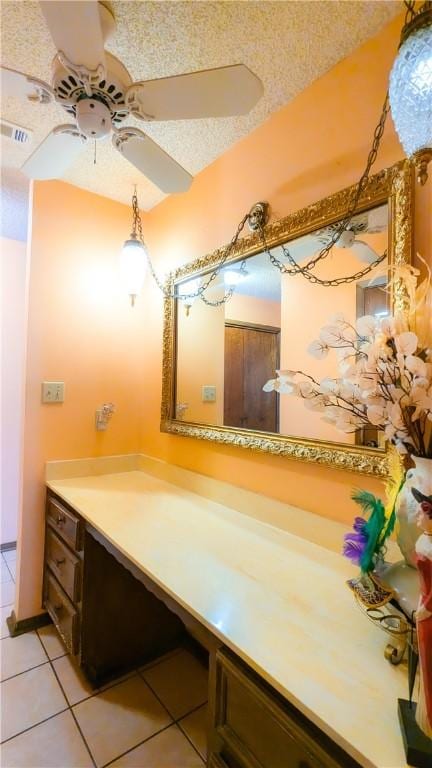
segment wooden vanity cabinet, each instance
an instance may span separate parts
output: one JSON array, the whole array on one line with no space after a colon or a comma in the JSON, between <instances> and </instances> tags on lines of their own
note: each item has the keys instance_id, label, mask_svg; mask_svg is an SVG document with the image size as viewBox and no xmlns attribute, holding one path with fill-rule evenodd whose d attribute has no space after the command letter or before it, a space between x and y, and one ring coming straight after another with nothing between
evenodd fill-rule
<instances>
[{"instance_id":1,"label":"wooden vanity cabinet","mask_svg":"<svg viewBox=\"0 0 432 768\"><path fill-rule=\"evenodd\" d=\"M159 656L182 643L186 635L195 639L209 655L208 768L360 768L354 761L234 654L223 646L221 641L158 586L72 509L49 491L47 497L43 603L70 652L76 656L87 677L96 687Z\"/></svg>"},{"instance_id":2,"label":"wooden vanity cabinet","mask_svg":"<svg viewBox=\"0 0 432 768\"><path fill-rule=\"evenodd\" d=\"M107 542L105 547L96 539L97 535L75 511L49 491L46 504L45 552L43 594L43 604L70 653L76 656L87 677L95 686L99 686L118 676L147 662L179 645L186 632L181 620L126 567L119 554Z\"/></svg>"},{"instance_id":3,"label":"wooden vanity cabinet","mask_svg":"<svg viewBox=\"0 0 432 768\"><path fill-rule=\"evenodd\" d=\"M210 692L211 731L209 740L210 750L208 768L358 768L358 764L339 748L324 734L272 689L248 667L229 651L224 649L216 653L213 688Z\"/></svg>"}]
</instances>

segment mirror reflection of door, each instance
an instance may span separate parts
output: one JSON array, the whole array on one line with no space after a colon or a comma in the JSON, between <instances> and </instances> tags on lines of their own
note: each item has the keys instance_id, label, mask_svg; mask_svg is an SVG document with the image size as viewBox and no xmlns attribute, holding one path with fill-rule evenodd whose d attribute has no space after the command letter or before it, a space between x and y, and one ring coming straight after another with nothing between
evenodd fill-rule
<instances>
[{"instance_id":1,"label":"mirror reflection of door","mask_svg":"<svg viewBox=\"0 0 432 768\"><path fill-rule=\"evenodd\" d=\"M263 392L262 387L269 378L273 378L275 370L279 367L280 351L280 328L229 321L225 323L224 382L224 425L262 431L279 433L279 423L278 400L275 392L270 394Z\"/></svg>"},{"instance_id":2,"label":"mirror reflection of door","mask_svg":"<svg viewBox=\"0 0 432 768\"><path fill-rule=\"evenodd\" d=\"M386 279L382 278L379 285L377 280L374 285L356 285L356 314L357 318L367 315L370 315L379 318L389 314L389 294L383 289L387 281ZM370 427L366 427L356 432L356 444L371 447L378 447L380 442L380 434L377 429Z\"/></svg>"}]
</instances>

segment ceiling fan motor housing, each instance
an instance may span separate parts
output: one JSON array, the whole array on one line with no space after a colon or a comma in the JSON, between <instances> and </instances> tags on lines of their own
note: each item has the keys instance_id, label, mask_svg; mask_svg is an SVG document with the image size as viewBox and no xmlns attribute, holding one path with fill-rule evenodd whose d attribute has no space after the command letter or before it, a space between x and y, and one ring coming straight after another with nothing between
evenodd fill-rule
<instances>
[{"instance_id":1,"label":"ceiling fan motor housing","mask_svg":"<svg viewBox=\"0 0 432 768\"><path fill-rule=\"evenodd\" d=\"M98 98L99 102L105 104L109 110L113 125L118 126L130 112L125 103L125 93L132 81L128 71L120 61L111 54L105 51L106 67L106 73L97 83L93 83L91 87L93 96ZM84 107L77 107L87 97L83 83L61 63L57 55L53 61L53 70L52 85L55 95L55 99L66 111L70 115L78 118L78 111L83 111ZM99 137L85 133L91 138ZM92 112L96 112L93 107Z\"/></svg>"},{"instance_id":2,"label":"ceiling fan motor housing","mask_svg":"<svg viewBox=\"0 0 432 768\"><path fill-rule=\"evenodd\" d=\"M76 105L76 120L80 132L90 139L101 139L108 135L111 131L112 126L111 111L101 99L92 97L82 97Z\"/></svg>"}]
</instances>

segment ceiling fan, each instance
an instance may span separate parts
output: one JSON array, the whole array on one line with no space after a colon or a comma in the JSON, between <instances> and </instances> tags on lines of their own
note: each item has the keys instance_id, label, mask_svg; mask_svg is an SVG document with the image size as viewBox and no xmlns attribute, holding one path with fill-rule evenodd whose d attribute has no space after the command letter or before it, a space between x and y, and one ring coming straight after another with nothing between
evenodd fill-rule
<instances>
[{"instance_id":1,"label":"ceiling fan","mask_svg":"<svg viewBox=\"0 0 432 768\"><path fill-rule=\"evenodd\" d=\"M40 104L54 101L63 107L73 122L55 127L24 163L22 170L32 179L49 179L61 177L89 140L100 140L111 134L113 147L164 192L169 193L186 191L192 182L192 176L139 128L121 125L129 114L144 121L158 121L239 115L248 113L263 94L262 82L245 65L239 64L153 80L133 82L125 66L103 47L114 32L116 24L110 3L103 0L43 0L40 5L57 51L52 64L52 85L25 74L5 67L1 68L2 92L8 96L19 96Z\"/></svg>"},{"instance_id":2,"label":"ceiling fan","mask_svg":"<svg viewBox=\"0 0 432 768\"><path fill-rule=\"evenodd\" d=\"M360 261L370 264L374 262L380 255L367 243L356 236L362 233L374 234L381 232L387 229L388 225L388 213L387 206L382 206L359 215L352 219L348 226L342 233L336 243L336 248L351 249ZM324 246L330 241L333 234L338 228L339 224L335 223L317 232L316 235L317 240Z\"/></svg>"}]
</instances>

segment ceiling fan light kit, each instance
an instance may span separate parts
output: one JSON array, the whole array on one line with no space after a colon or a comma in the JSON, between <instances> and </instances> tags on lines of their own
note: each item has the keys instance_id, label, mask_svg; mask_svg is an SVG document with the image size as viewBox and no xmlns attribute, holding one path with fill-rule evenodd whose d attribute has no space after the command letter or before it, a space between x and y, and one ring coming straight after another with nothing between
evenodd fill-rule
<instances>
[{"instance_id":1,"label":"ceiling fan light kit","mask_svg":"<svg viewBox=\"0 0 432 768\"><path fill-rule=\"evenodd\" d=\"M89 140L100 141L112 134L112 144L130 163L167 194L188 190L193 177L142 131L132 126L120 127L129 114L142 121L180 120L245 114L251 110L263 93L262 83L245 65L239 64L148 81L133 82L122 62L105 50L105 44L115 31L115 21L110 4L96 0L69 1L43 0L40 6L57 51L53 61L51 85L9 68L2 68L2 90L7 95L24 97L41 104L56 101L76 124L54 128L23 165L23 171L32 179L60 178Z\"/></svg>"},{"instance_id":2,"label":"ceiling fan light kit","mask_svg":"<svg viewBox=\"0 0 432 768\"><path fill-rule=\"evenodd\" d=\"M142 121L177 120L247 114L263 94L262 82L244 64L238 64L186 74L134 83L123 63L105 49L105 44L115 31L115 20L109 2L97 0L68 1L43 0L40 4L57 52L53 62L52 85L2 66L2 91L7 95L23 97L42 105L54 101L63 107L73 122L54 128L22 166L24 171L32 179L60 178L89 140L102 140L112 133L113 148L163 191L169 194L188 190L193 177L139 128L121 125L129 114ZM365 167L346 217L329 233L325 233L321 250L303 266L299 265L285 247L284 253L289 263L283 263L266 247L265 226L268 219L268 205L262 202L256 203L241 221L218 266L187 299L198 298L212 306L218 306L231 298L233 287L228 289L222 299L212 302L205 297L205 292L222 269L246 224L259 234L272 265L285 274L300 274L310 282L331 286L359 279L370 271L386 257L375 253L366 243L356 238L358 227L352 222L360 196L376 158L390 107L395 125L405 151L417 165L419 181L424 184L427 178L427 166L432 158L432 2L428 0L416 9L414 0L404 0L407 11L399 49L390 77L390 84ZM368 265L355 275L322 281L314 272L317 263L327 257L334 245L355 250L358 257ZM134 242L133 255L138 253L135 242L139 244L159 288L165 293L166 288L153 269L144 244L136 191L132 199L134 222L133 237L125 245Z\"/></svg>"}]
</instances>

